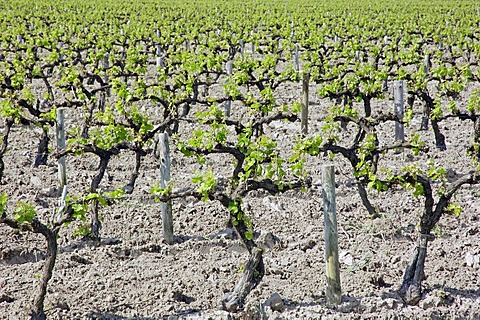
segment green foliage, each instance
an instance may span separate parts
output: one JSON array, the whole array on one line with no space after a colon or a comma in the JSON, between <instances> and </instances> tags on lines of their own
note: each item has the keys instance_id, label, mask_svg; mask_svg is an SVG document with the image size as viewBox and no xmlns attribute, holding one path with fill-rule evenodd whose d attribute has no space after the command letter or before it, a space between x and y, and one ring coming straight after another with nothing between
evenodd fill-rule
<instances>
[{"instance_id":1,"label":"green foliage","mask_svg":"<svg viewBox=\"0 0 480 320\"><path fill-rule=\"evenodd\" d=\"M158 184L155 185L151 187L150 192L152 194L155 196L155 200L156 202L160 202L159 197L163 196L167 196L171 194L173 190L173 183L169 182L165 188L163 188Z\"/></svg>"},{"instance_id":2,"label":"green foliage","mask_svg":"<svg viewBox=\"0 0 480 320\"><path fill-rule=\"evenodd\" d=\"M241 180L245 180L251 178L264 175L269 178L273 178L282 179L286 172L282 168L283 160L279 158L276 150L277 144L270 137L262 135L250 142L246 148L245 153L246 156L244 162L244 172L241 176ZM263 168L262 164L268 162L267 166Z\"/></svg>"},{"instance_id":3,"label":"green foliage","mask_svg":"<svg viewBox=\"0 0 480 320\"><path fill-rule=\"evenodd\" d=\"M20 108L14 105L13 102L7 99L4 99L1 103L1 108L0 113L3 118L6 118L11 117L17 121L17 122L22 118L23 114Z\"/></svg>"},{"instance_id":4,"label":"green foliage","mask_svg":"<svg viewBox=\"0 0 480 320\"><path fill-rule=\"evenodd\" d=\"M16 220L19 224L30 223L32 222L36 215L36 211L34 205L33 205L29 203L22 202L18 202L14 211L14 220Z\"/></svg>"},{"instance_id":5,"label":"green foliage","mask_svg":"<svg viewBox=\"0 0 480 320\"><path fill-rule=\"evenodd\" d=\"M245 236L247 240L252 240L253 238L253 225L251 219L242 211L240 207L241 205L241 200L236 200L229 203L228 209L230 213L232 220L233 225L236 227L241 220L247 228L246 233L245 231Z\"/></svg>"},{"instance_id":6,"label":"green foliage","mask_svg":"<svg viewBox=\"0 0 480 320\"><path fill-rule=\"evenodd\" d=\"M439 100L436 100L434 104L435 107L431 110L431 115L430 115L433 120L439 120L443 115L443 111L441 107L441 104Z\"/></svg>"},{"instance_id":7,"label":"green foliage","mask_svg":"<svg viewBox=\"0 0 480 320\"><path fill-rule=\"evenodd\" d=\"M79 225L73 233L73 237L76 238L81 238L90 235L91 231L91 229L90 224L86 223L82 223L84 224Z\"/></svg>"},{"instance_id":8,"label":"green foliage","mask_svg":"<svg viewBox=\"0 0 480 320\"><path fill-rule=\"evenodd\" d=\"M467 109L470 113L475 114L480 110L480 90L476 89L478 90L473 90L468 100L467 105Z\"/></svg>"},{"instance_id":9,"label":"green foliage","mask_svg":"<svg viewBox=\"0 0 480 320\"><path fill-rule=\"evenodd\" d=\"M206 201L209 199L209 192L213 190L216 186L217 182L214 176L213 171L210 170L209 172L205 173L196 173L192 178L192 182L196 184L197 184L197 191L203 196L203 200Z\"/></svg>"},{"instance_id":10,"label":"green foliage","mask_svg":"<svg viewBox=\"0 0 480 320\"><path fill-rule=\"evenodd\" d=\"M461 206L455 203L449 203L449 204L446 209L447 212L450 213L454 214L457 217L461 215L462 211L462 210Z\"/></svg>"},{"instance_id":11,"label":"green foliage","mask_svg":"<svg viewBox=\"0 0 480 320\"><path fill-rule=\"evenodd\" d=\"M105 193L105 195L107 198L114 199L118 199L124 195L125 193L125 191L121 188L119 188L115 190L110 192Z\"/></svg>"},{"instance_id":12,"label":"green foliage","mask_svg":"<svg viewBox=\"0 0 480 320\"><path fill-rule=\"evenodd\" d=\"M88 207L86 203L75 203L71 205L73 210L72 216L75 220L79 220L84 222L88 219L86 217L87 215Z\"/></svg>"},{"instance_id":13,"label":"green foliage","mask_svg":"<svg viewBox=\"0 0 480 320\"><path fill-rule=\"evenodd\" d=\"M41 112L40 117L46 120L54 122L55 120L56 122L56 117L57 109L55 108L51 108L48 112L42 113Z\"/></svg>"},{"instance_id":14,"label":"green foliage","mask_svg":"<svg viewBox=\"0 0 480 320\"><path fill-rule=\"evenodd\" d=\"M476 65L480 52L474 28L480 22L473 2L456 6L444 1L377 2L373 5L342 0L330 3L315 1L275 3L247 1L203 2L195 7L184 1L167 1L161 5L161 18L150 13L160 11L156 2L101 2L89 0L84 2L23 1L2 3L2 18L0 22L0 114L2 119L13 118L18 123L48 126L47 122L54 122L57 107L67 107L75 115L74 126L68 128L69 150L73 156L81 156L85 150L144 151L152 142L154 126L166 121L165 130L172 130L178 125L177 149L186 156L195 157L201 166L212 153L233 159L233 166L239 164L238 176L227 178L227 192L247 180L271 179L281 190L291 176L306 178L308 156L321 157L326 151L332 158L342 146L358 161L352 170L358 182L378 191L385 191L395 185L408 189L418 198L426 193L419 177L425 177L435 184L435 193L444 194L447 182L445 169L432 161L424 164L407 154L414 164L388 170L377 159L392 151L386 141L378 141L376 116L389 110L372 110L371 117L366 118L368 103L372 101L372 109L380 104L374 99L385 99L383 83L405 78L409 92L425 102L434 101L429 120L442 121L450 116L467 118L480 110L480 90L472 90L466 104L460 100L479 76ZM295 141L292 133L286 133L290 143L284 150L280 148L270 126L260 122L279 112L298 114L302 105L283 95L285 88L297 87L301 76L307 72L320 97L331 99L333 106L321 112L321 133ZM117 190L108 194L89 193L67 201L72 204L75 219L86 222L89 203L94 202L107 205L107 198L119 198L124 192ZM196 174L192 179L205 200L210 199L217 184L213 171ZM425 150L424 132L407 135L413 157ZM35 216L34 208L27 204L18 204L15 213L20 224L30 222ZM227 120L221 104L227 99L244 107ZM251 224L236 202L228 206L234 220ZM151 193L160 197L171 195L173 184L166 187L152 186ZM403 121L409 126L419 115L415 108L406 110ZM479 142L475 140L471 147L474 163L478 165ZM293 64L295 48L299 48L301 70L295 70ZM182 106L190 106L195 116L179 116ZM4 193L0 197L0 212L4 212L8 197ZM239 54L240 43L255 45L254 53L247 48ZM224 68L227 61L233 64L233 74L226 74ZM161 55L163 66L153 68L156 55ZM88 225L82 225L77 234L84 235L90 232ZM431 66L423 66L426 53L430 56ZM196 128L186 136L186 125ZM360 138L350 147L350 142L355 135ZM452 206L447 209L455 213L459 210ZM374 127L362 129L359 123ZM15 41L20 33L24 41ZM254 237L250 228L246 237Z\"/></svg>"},{"instance_id":15,"label":"green foliage","mask_svg":"<svg viewBox=\"0 0 480 320\"><path fill-rule=\"evenodd\" d=\"M107 206L108 204L107 200L99 191L98 193L94 192L95 193L90 193L86 195L83 199L86 202L98 201L98 203L102 206Z\"/></svg>"},{"instance_id":16,"label":"green foliage","mask_svg":"<svg viewBox=\"0 0 480 320\"><path fill-rule=\"evenodd\" d=\"M4 214L6 206L7 203L9 198L5 192L2 192L0 195L0 216Z\"/></svg>"}]
</instances>

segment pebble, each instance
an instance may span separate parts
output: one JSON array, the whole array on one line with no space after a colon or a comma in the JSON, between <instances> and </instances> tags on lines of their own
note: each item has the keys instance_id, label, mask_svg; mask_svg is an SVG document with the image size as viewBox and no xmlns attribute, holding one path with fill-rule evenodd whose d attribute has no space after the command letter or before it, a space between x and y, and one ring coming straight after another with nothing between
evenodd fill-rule
<instances>
[{"instance_id":1,"label":"pebble","mask_svg":"<svg viewBox=\"0 0 480 320\"><path fill-rule=\"evenodd\" d=\"M427 296L427 297L419 302L419 307L425 310L435 307L437 307L443 304L441 298L434 296Z\"/></svg>"},{"instance_id":2,"label":"pebble","mask_svg":"<svg viewBox=\"0 0 480 320\"><path fill-rule=\"evenodd\" d=\"M340 252L339 257L339 262L344 264L348 266L352 266L353 265L353 261L354 259L352 255L347 251L342 251L344 252Z\"/></svg>"},{"instance_id":3,"label":"pebble","mask_svg":"<svg viewBox=\"0 0 480 320\"><path fill-rule=\"evenodd\" d=\"M348 313L352 312L361 305L359 300L350 300L352 301L347 301L343 303L338 307L338 311L339 311L343 313Z\"/></svg>"},{"instance_id":4,"label":"pebble","mask_svg":"<svg viewBox=\"0 0 480 320\"><path fill-rule=\"evenodd\" d=\"M271 311L277 311L281 312L284 308L284 306L285 306L282 298L278 293L274 293L264 302L264 306L269 307L273 310Z\"/></svg>"},{"instance_id":5,"label":"pebble","mask_svg":"<svg viewBox=\"0 0 480 320\"><path fill-rule=\"evenodd\" d=\"M31 176L30 179L30 184L34 187L40 187L42 186L42 182L40 178L36 176Z\"/></svg>"},{"instance_id":6,"label":"pebble","mask_svg":"<svg viewBox=\"0 0 480 320\"><path fill-rule=\"evenodd\" d=\"M475 267L479 265L480 261L480 256L478 255L473 255L469 252L467 252L465 256L465 261L468 267Z\"/></svg>"}]
</instances>

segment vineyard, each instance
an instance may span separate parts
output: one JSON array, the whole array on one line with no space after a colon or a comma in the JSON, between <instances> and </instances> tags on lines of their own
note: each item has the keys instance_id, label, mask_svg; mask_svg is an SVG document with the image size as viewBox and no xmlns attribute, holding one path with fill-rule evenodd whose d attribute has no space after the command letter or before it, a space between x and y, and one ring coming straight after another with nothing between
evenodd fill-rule
<instances>
[{"instance_id":1,"label":"vineyard","mask_svg":"<svg viewBox=\"0 0 480 320\"><path fill-rule=\"evenodd\" d=\"M0 319L366 319L480 319L480 5L471 0L394 1L250 1L94 0L74 1L19 0L0 3ZM325 253L327 207L325 169L333 167L338 229L338 253ZM334 303L328 293L333 280L325 264L333 259L340 265L341 297Z\"/></svg>"}]
</instances>

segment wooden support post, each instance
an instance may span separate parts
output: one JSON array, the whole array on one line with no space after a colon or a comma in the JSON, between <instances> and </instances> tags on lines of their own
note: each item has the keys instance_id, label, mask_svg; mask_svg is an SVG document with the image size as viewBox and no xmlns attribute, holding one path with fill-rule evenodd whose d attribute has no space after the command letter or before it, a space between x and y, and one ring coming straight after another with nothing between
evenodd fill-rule
<instances>
[{"instance_id":1,"label":"wooden support post","mask_svg":"<svg viewBox=\"0 0 480 320\"><path fill-rule=\"evenodd\" d=\"M64 185L60 198L58 202L59 206L57 211L54 217L56 222L61 220L66 209L66 198L68 190L67 189L67 185Z\"/></svg>"},{"instance_id":2,"label":"wooden support post","mask_svg":"<svg viewBox=\"0 0 480 320\"><path fill-rule=\"evenodd\" d=\"M64 116L64 108L58 108L56 114L56 133L57 151L65 149L65 139ZM60 196L66 184L67 184L66 171L66 166L65 157L60 157L58 160L58 172L59 192Z\"/></svg>"},{"instance_id":3,"label":"wooden support post","mask_svg":"<svg viewBox=\"0 0 480 320\"><path fill-rule=\"evenodd\" d=\"M424 67L424 72L427 76L429 74L430 64L431 63L430 60L430 55L428 54L426 54L424 58L424 62L423 69Z\"/></svg>"},{"instance_id":4,"label":"wooden support post","mask_svg":"<svg viewBox=\"0 0 480 320\"><path fill-rule=\"evenodd\" d=\"M245 44L244 40L240 40L239 45L240 43L240 54L243 56L245 52Z\"/></svg>"},{"instance_id":5,"label":"wooden support post","mask_svg":"<svg viewBox=\"0 0 480 320\"><path fill-rule=\"evenodd\" d=\"M171 159L170 158L169 140L167 132L158 134L158 139L155 154L159 160L160 164L160 188L166 188L168 184L171 179L170 172ZM161 213L163 229L163 235L165 240L169 245L174 243L173 227L172 208L172 204L170 199L166 202L161 202Z\"/></svg>"},{"instance_id":6,"label":"wooden support post","mask_svg":"<svg viewBox=\"0 0 480 320\"><path fill-rule=\"evenodd\" d=\"M103 84L104 85L108 85L109 81L107 74L107 71L109 67L109 53L105 53L102 63L104 74L102 78ZM111 90L112 89L108 88L105 90L100 92L99 102L98 104L99 110L103 111L105 108L106 102L106 98L107 96L111 96Z\"/></svg>"},{"instance_id":7,"label":"wooden support post","mask_svg":"<svg viewBox=\"0 0 480 320\"><path fill-rule=\"evenodd\" d=\"M225 101L224 106L224 112L226 117L228 118L231 114L231 100L227 100L229 101ZM227 61L225 66L227 75L230 76L233 74L233 66L232 61Z\"/></svg>"},{"instance_id":8,"label":"wooden support post","mask_svg":"<svg viewBox=\"0 0 480 320\"><path fill-rule=\"evenodd\" d=\"M157 46L157 50L156 65L157 68L163 68L164 65L162 56L161 55L161 51L160 46Z\"/></svg>"},{"instance_id":9,"label":"wooden support post","mask_svg":"<svg viewBox=\"0 0 480 320\"><path fill-rule=\"evenodd\" d=\"M361 62L362 56L361 52L357 50L356 52L355 50L355 58L357 62Z\"/></svg>"},{"instance_id":10,"label":"wooden support post","mask_svg":"<svg viewBox=\"0 0 480 320\"><path fill-rule=\"evenodd\" d=\"M128 79L127 73L125 71L126 50L126 37L122 37L123 39L123 41L120 45L119 51L120 55L120 64L122 73L124 73L123 80L123 82L127 83ZM121 36L125 35L125 31L122 27L122 29L120 29L120 34Z\"/></svg>"},{"instance_id":11,"label":"wooden support post","mask_svg":"<svg viewBox=\"0 0 480 320\"><path fill-rule=\"evenodd\" d=\"M164 68L164 64L162 48L161 49L160 39L161 35L160 30L157 30L156 33L157 39L158 37L158 42L156 46L156 66L157 70L161 68Z\"/></svg>"},{"instance_id":12,"label":"wooden support post","mask_svg":"<svg viewBox=\"0 0 480 320\"><path fill-rule=\"evenodd\" d=\"M299 56L299 47L298 43L295 45L294 64L295 71L299 72L300 71Z\"/></svg>"},{"instance_id":13,"label":"wooden support post","mask_svg":"<svg viewBox=\"0 0 480 320\"><path fill-rule=\"evenodd\" d=\"M103 79L104 83L107 84L109 83L109 80L107 75L107 71L109 67L109 57L110 57L109 53L105 53L103 61L103 68L105 73ZM107 96L111 96L111 90L109 87L106 91Z\"/></svg>"},{"instance_id":14,"label":"wooden support post","mask_svg":"<svg viewBox=\"0 0 480 320\"><path fill-rule=\"evenodd\" d=\"M399 121L402 121L404 116L404 88L405 84L404 81L394 81L394 111L399 120L395 122L395 141L404 142L404 125Z\"/></svg>"},{"instance_id":15,"label":"wooden support post","mask_svg":"<svg viewBox=\"0 0 480 320\"><path fill-rule=\"evenodd\" d=\"M62 51L64 44L62 41L59 41L57 45L59 56L59 61L63 62L64 61L66 60L64 54L63 56Z\"/></svg>"},{"instance_id":16,"label":"wooden support post","mask_svg":"<svg viewBox=\"0 0 480 320\"><path fill-rule=\"evenodd\" d=\"M325 250L326 272L327 281L326 294L327 303L333 305L337 305L341 303L341 288L339 264L338 243L338 238L335 195L335 182L334 165L322 165L322 191L325 226Z\"/></svg>"},{"instance_id":17,"label":"wooden support post","mask_svg":"<svg viewBox=\"0 0 480 320\"><path fill-rule=\"evenodd\" d=\"M304 135L308 134L308 119L309 97L309 81L310 77L308 73L304 73L303 76L302 89L303 97L302 101L301 122L301 133Z\"/></svg>"}]
</instances>

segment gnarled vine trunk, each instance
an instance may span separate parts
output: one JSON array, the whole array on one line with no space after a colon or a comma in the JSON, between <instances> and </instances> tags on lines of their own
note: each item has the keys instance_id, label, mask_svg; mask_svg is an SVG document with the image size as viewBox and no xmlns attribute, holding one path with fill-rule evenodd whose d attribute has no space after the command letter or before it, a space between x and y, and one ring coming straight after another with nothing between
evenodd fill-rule
<instances>
[{"instance_id":1,"label":"gnarled vine trunk","mask_svg":"<svg viewBox=\"0 0 480 320\"><path fill-rule=\"evenodd\" d=\"M474 170L468 174L458 179L450 185L440 197L435 205L433 196L432 187L429 179L419 175L415 176L409 175L403 177L411 183L419 183L423 186L425 199L424 208L424 212L420 221L420 235L418 244L415 250L411 261L405 271L402 285L399 291L400 296L407 304L414 305L420 301L422 294L422 282L425 277L424 272L424 266L427 253L427 246L428 242L434 239L431 232L442 216L456 191L464 184L477 184L480 179Z\"/></svg>"},{"instance_id":2,"label":"gnarled vine trunk","mask_svg":"<svg viewBox=\"0 0 480 320\"><path fill-rule=\"evenodd\" d=\"M35 297L33 306L31 312L31 320L45 320L46 316L44 310L44 304L45 298L47 291L47 287L48 283L51 278L53 273L53 269L56 261L58 244L57 243L56 233L41 223L35 220L31 223L34 227L35 232L39 232L46 238L47 242L47 255L43 269L43 273L42 275L41 282L37 290L37 293Z\"/></svg>"},{"instance_id":3,"label":"gnarled vine trunk","mask_svg":"<svg viewBox=\"0 0 480 320\"><path fill-rule=\"evenodd\" d=\"M43 129L41 138L40 139L37 150L37 154L33 165L35 168L40 166L41 165L45 165L47 164L48 156L48 145L49 141L48 134L48 129Z\"/></svg>"},{"instance_id":4,"label":"gnarled vine trunk","mask_svg":"<svg viewBox=\"0 0 480 320\"><path fill-rule=\"evenodd\" d=\"M402 298L407 304L412 305L416 305L420 301L422 293L422 282L425 277L424 270L424 266L427 252L427 248L428 240L432 238L428 235L421 234L418 245L415 249L412 259L407 267L405 271L403 280L402 285L400 289L400 294Z\"/></svg>"},{"instance_id":5,"label":"gnarled vine trunk","mask_svg":"<svg viewBox=\"0 0 480 320\"><path fill-rule=\"evenodd\" d=\"M245 300L248 295L261 281L265 273L265 269L263 259L263 250L257 246L254 240L247 236L248 227L243 219L237 219L233 225L239 237L245 245L250 255L249 259L246 264L241 276L234 288L231 292L225 294L222 300L222 307L229 312L235 312L240 310L243 308ZM245 215L238 203L238 211L235 215L245 217ZM229 200L225 197L221 203L228 208Z\"/></svg>"},{"instance_id":6,"label":"gnarled vine trunk","mask_svg":"<svg viewBox=\"0 0 480 320\"><path fill-rule=\"evenodd\" d=\"M445 136L441 133L439 128L438 121L434 119L431 119L430 113L434 108L434 100L429 96L427 92L421 92L421 99L425 102L420 130L427 130L428 126L428 121L430 118L432 128L434 132L435 142L436 142L436 146L439 150L444 151L446 150Z\"/></svg>"},{"instance_id":7,"label":"gnarled vine trunk","mask_svg":"<svg viewBox=\"0 0 480 320\"><path fill-rule=\"evenodd\" d=\"M91 235L94 240L100 240L100 233L101 223L99 217L99 204L98 199L93 199L90 207L91 211ZM106 171L111 155L110 154L100 155L99 172L94 178L91 184L90 192L94 193L98 191L99 185Z\"/></svg>"},{"instance_id":8,"label":"gnarled vine trunk","mask_svg":"<svg viewBox=\"0 0 480 320\"><path fill-rule=\"evenodd\" d=\"M224 309L231 312L235 312L243 308L244 302L247 296L260 282L263 277L265 270L263 259L263 250L257 247L255 247L252 251L249 259L245 266L241 277L235 286L232 292L226 293L222 301L222 305Z\"/></svg>"}]
</instances>

